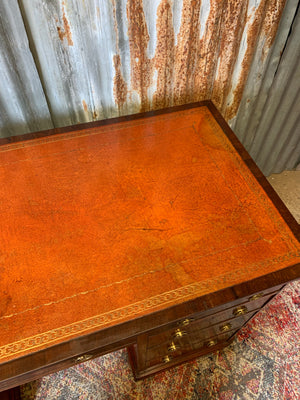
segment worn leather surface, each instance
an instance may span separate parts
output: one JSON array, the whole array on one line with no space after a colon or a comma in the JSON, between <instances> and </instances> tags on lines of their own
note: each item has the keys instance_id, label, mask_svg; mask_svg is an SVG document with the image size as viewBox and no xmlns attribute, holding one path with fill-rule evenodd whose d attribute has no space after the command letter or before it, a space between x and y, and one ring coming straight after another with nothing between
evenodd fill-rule
<instances>
[{"instance_id":1,"label":"worn leather surface","mask_svg":"<svg viewBox=\"0 0 300 400\"><path fill-rule=\"evenodd\" d=\"M194 109L21 142L0 147L0 212L1 238L0 261L0 360L4 361L95 330L140 316L259 276L299 262L299 245L279 213L250 172L206 107Z\"/></svg>"}]
</instances>

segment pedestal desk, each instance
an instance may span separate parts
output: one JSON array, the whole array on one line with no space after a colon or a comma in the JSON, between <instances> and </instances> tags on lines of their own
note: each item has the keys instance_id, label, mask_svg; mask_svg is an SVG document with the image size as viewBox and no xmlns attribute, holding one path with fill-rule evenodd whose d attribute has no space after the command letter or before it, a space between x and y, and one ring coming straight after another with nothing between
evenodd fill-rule
<instances>
[{"instance_id":1,"label":"pedestal desk","mask_svg":"<svg viewBox=\"0 0 300 400\"><path fill-rule=\"evenodd\" d=\"M237 331L287 283L300 277L298 225L210 101L185 106L0 140L0 193L1 235L0 266L0 392L50 373L127 346L131 364L136 378L141 378L201 355L221 349L231 341Z\"/></svg>"}]
</instances>

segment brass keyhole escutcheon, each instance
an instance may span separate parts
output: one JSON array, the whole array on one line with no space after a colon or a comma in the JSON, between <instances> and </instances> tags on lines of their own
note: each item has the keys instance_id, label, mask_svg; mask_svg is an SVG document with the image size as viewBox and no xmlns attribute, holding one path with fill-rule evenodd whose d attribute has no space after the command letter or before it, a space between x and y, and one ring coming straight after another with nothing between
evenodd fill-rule
<instances>
[{"instance_id":1,"label":"brass keyhole escutcheon","mask_svg":"<svg viewBox=\"0 0 300 400\"><path fill-rule=\"evenodd\" d=\"M249 301L253 301L258 299L262 297L264 294L263 292L256 294L250 297L249 300Z\"/></svg>"},{"instance_id":2,"label":"brass keyhole escutcheon","mask_svg":"<svg viewBox=\"0 0 300 400\"><path fill-rule=\"evenodd\" d=\"M215 340L211 340L207 342L206 345L208 347L212 347L217 344L217 341Z\"/></svg>"},{"instance_id":3,"label":"brass keyhole escutcheon","mask_svg":"<svg viewBox=\"0 0 300 400\"><path fill-rule=\"evenodd\" d=\"M179 339L188 334L187 333L186 331L179 330L181 329L176 329L175 334L174 332L173 338Z\"/></svg>"},{"instance_id":4,"label":"brass keyhole escutcheon","mask_svg":"<svg viewBox=\"0 0 300 400\"><path fill-rule=\"evenodd\" d=\"M247 309L245 306L241 306L233 310L233 314L236 316L239 316L247 313L248 310Z\"/></svg>"},{"instance_id":5,"label":"brass keyhole escutcheon","mask_svg":"<svg viewBox=\"0 0 300 400\"><path fill-rule=\"evenodd\" d=\"M229 323L227 323L223 325L219 328L221 332L225 332L229 331L232 327L233 326Z\"/></svg>"},{"instance_id":6,"label":"brass keyhole escutcheon","mask_svg":"<svg viewBox=\"0 0 300 400\"><path fill-rule=\"evenodd\" d=\"M194 318L188 318L184 319L185 320L179 322L178 325L185 326L189 325L190 323L194 321Z\"/></svg>"},{"instance_id":7,"label":"brass keyhole escutcheon","mask_svg":"<svg viewBox=\"0 0 300 400\"><path fill-rule=\"evenodd\" d=\"M167 355L163 357L162 361L165 363L167 363L171 361L172 359L172 357L171 357Z\"/></svg>"},{"instance_id":8,"label":"brass keyhole escutcheon","mask_svg":"<svg viewBox=\"0 0 300 400\"><path fill-rule=\"evenodd\" d=\"M168 347L168 351L171 352L173 352L177 350L178 348L179 350L179 346L177 345L173 342L171 342Z\"/></svg>"},{"instance_id":9,"label":"brass keyhole escutcheon","mask_svg":"<svg viewBox=\"0 0 300 400\"><path fill-rule=\"evenodd\" d=\"M75 361L77 363L81 363L89 360L94 356L90 354L85 354L87 355L83 355L76 358Z\"/></svg>"}]
</instances>

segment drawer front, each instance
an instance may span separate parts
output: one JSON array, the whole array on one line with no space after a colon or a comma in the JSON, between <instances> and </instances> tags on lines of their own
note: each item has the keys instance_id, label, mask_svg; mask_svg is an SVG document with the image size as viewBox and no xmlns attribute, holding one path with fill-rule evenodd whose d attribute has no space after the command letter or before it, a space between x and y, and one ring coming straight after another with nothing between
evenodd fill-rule
<instances>
[{"instance_id":1,"label":"drawer front","mask_svg":"<svg viewBox=\"0 0 300 400\"><path fill-rule=\"evenodd\" d=\"M269 299L275 295L281 290L284 285L280 285L267 289L262 292L258 292L219 306L214 308L209 309L198 313L194 313L185 317L180 320L176 320L158 328L152 330L149 334L151 337L159 334L163 334L171 329L176 329L179 327L184 327L188 325L194 321L202 319L203 323L203 328L212 324L211 319L219 318L217 316L218 313L221 318L222 313L230 312L236 307L240 305L246 305L249 310L258 309L262 307ZM250 307L247 303L253 303ZM224 321L228 317L222 317ZM148 344L151 346L151 343Z\"/></svg>"},{"instance_id":2,"label":"drawer front","mask_svg":"<svg viewBox=\"0 0 300 400\"><path fill-rule=\"evenodd\" d=\"M280 285L268 289L263 292L258 292L219 306L196 313L191 314L180 320L175 320L163 326L158 327L139 336L137 342L136 346L131 348L130 355L131 363L137 377L145 376L199 356L219 350L228 345L240 328L275 295L277 294L284 285Z\"/></svg>"},{"instance_id":3,"label":"drawer front","mask_svg":"<svg viewBox=\"0 0 300 400\"><path fill-rule=\"evenodd\" d=\"M226 322L239 329L245 322L251 318L253 314L261 308L275 293L272 293L267 295L256 298L252 300L247 299L248 301L222 311L214 313L204 318L199 318L199 316L192 315L178 322L176 325L172 324L172 328L157 334L149 335L148 338L147 348L151 349L169 341L176 337L177 339L181 339L180 334L176 335L178 331L183 332L183 336L187 336L196 331L199 337L206 337L220 333L219 331Z\"/></svg>"},{"instance_id":4,"label":"drawer front","mask_svg":"<svg viewBox=\"0 0 300 400\"><path fill-rule=\"evenodd\" d=\"M207 340L196 340L194 341L190 340L180 344L176 342L176 347L173 351L168 351L168 348L152 349L152 350L147 353L146 368L148 368L158 364L166 364L171 361L179 360L184 356L189 353L198 352L204 352L209 353L215 350L218 345L226 343L233 335L237 331L232 331L224 334L220 334L206 339Z\"/></svg>"},{"instance_id":5,"label":"drawer front","mask_svg":"<svg viewBox=\"0 0 300 400\"><path fill-rule=\"evenodd\" d=\"M204 342L212 338L225 333L234 332L238 330L254 315L255 311L245 315L225 321L221 322L202 330L201 321L192 324L188 329L184 330L179 328L174 331L172 330L169 335L167 339L160 343L147 347L147 354L146 359L149 359L149 354L156 353L160 354L168 352L172 352L172 349L169 349L172 344L181 349L186 349L192 345L196 343L199 348L199 343Z\"/></svg>"}]
</instances>

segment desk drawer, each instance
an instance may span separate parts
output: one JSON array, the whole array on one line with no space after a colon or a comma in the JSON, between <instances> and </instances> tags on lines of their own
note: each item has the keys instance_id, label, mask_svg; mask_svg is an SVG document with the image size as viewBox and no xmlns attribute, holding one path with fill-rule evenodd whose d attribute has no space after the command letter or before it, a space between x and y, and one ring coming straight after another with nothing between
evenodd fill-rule
<instances>
[{"instance_id":1,"label":"desk drawer","mask_svg":"<svg viewBox=\"0 0 300 400\"><path fill-rule=\"evenodd\" d=\"M227 333L230 333L230 337L238 330L254 315L255 311L254 311L245 315L235 318L210 326L202 330L201 321L194 323L186 330L178 329L174 331L172 330L166 340L162 341L161 343L150 346L147 347L146 362L155 357L166 354L173 354L176 352L189 351L204 346L207 341L214 340L219 341L219 338L228 337ZM227 336L221 336L225 334ZM153 338L151 338L153 343Z\"/></svg>"},{"instance_id":2,"label":"desk drawer","mask_svg":"<svg viewBox=\"0 0 300 400\"><path fill-rule=\"evenodd\" d=\"M210 332L215 335L220 333L220 329L224 328L227 322L236 327L239 328L251 318L253 314L261 308L270 298L274 296L274 291L270 294L256 298L258 299L250 300L247 297L247 302L242 302L229 308L219 312L215 312L205 317L201 317L194 315L188 317L178 322L175 326L173 323L171 328L155 334L149 334L147 342L147 348L150 349L172 340L176 337L178 339L182 338L176 332L183 332L183 336L187 336L196 331L199 337L208 337Z\"/></svg>"},{"instance_id":3,"label":"desk drawer","mask_svg":"<svg viewBox=\"0 0 300 400\"><path fill-rule=\"evenodd\" d=\"M177 320L166 325L141 335L138 339L137 344L130 349L129 354L132 366L136 377L143 377L186 361L193 358L219 350L228 345L240 328L244 325L275 295L279 292L283 285L270 288L263 292L258 292L204 312L191 314L181 320Z\"/></svg>"},{"instance_id":4,"label":"desk drawer","mask_svg":"<svg viewBox=\"0 0 300 400\"><path fill-rule=\"evenodd\" d=\"M146 368L152 367L158 364L163 364L165 365L172 361L172 362L181 361L179 360L189 354L192 354L196 352L210 353L214 351L217 346L223 345L227 345L227 341L234 335L237 330L233 331L211 337L206 340L195 340L194 342L191 340L187 341L175 350L171 352L166 349L153 350L148 354L149 358L146 362Z\"/></svg>"}]
</instances>

